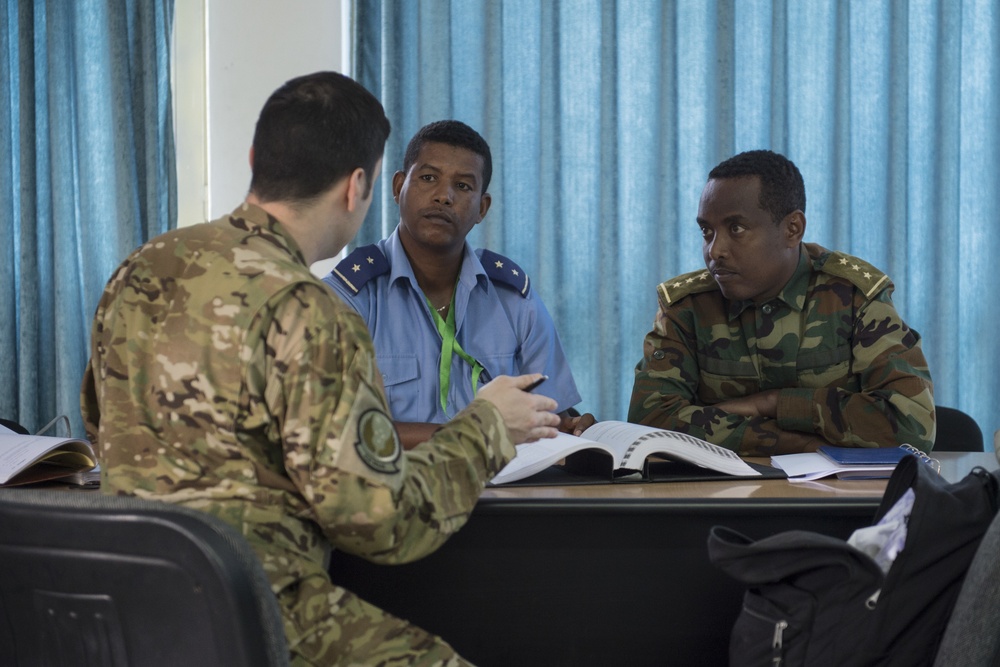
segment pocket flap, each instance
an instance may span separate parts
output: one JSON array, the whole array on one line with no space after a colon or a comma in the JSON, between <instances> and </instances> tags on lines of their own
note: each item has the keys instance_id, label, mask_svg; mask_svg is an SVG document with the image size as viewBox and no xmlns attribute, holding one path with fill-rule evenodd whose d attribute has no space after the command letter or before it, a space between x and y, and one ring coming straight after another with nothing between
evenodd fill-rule
<instances>
[{"instance_id":1,"label":"pocket flap","mask_svg":"<svg viewBox=\"0 0 1000 667\"><path fill-rule=\"evenodd\" d=\"M389 356L376 355L376 361L386 387L416 379L419 375L418 361L416 355L396 355Z\"/></svg>"}]
</instances>

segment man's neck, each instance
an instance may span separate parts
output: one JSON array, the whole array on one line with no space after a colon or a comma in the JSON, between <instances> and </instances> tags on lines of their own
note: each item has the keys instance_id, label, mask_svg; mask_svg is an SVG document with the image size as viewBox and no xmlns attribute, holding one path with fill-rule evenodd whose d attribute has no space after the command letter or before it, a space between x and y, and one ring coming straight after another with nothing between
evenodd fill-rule
<instances>
[{"instance_id":1,"label":"man's neck","mask_svg":"<svg viewBox=\"0 0 1000 667\"><path fill-rule=\"evenodd\" d=\"M401 234L400 240L409 261L418 284L427 297L437 306L449 302L462 265L465 252L464 244L455 249L445 250L421 245Z\"/></svg>"},{"instance_id":2,"label":"man's neck","mask_svg":"<svg viewBox=\"0 0 1000 667\"><path fill-rule=\"evenodd\" d=\"M298 207L282 201L262 202L251 192L247 197L246 201L261 208L280 222L284 231L292 237L302 253L307 265L326 258L335 256L346 245L330 233L329 212L319 205L307 207Z\"/></svg>"}]
</instances>

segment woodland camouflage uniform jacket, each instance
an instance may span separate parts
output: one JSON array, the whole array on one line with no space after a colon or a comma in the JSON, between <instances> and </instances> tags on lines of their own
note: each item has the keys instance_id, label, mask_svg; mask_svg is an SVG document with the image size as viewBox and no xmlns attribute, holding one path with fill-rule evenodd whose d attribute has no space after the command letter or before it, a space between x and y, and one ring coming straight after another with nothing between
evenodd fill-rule
<instances>
[{"instance_id":1,"label":"woodland camouflage uniform jacket","mask_svg":"<svg viewBox=\"0 0 1000 667\"><path fill-rule=\"evenodd\" d=\"M644 340L644 356L637 366L628 420L687 433L746 455L769 455L779 429L817 434L834 445L866 447L890 446L907 443L929 452L935 436L932 383L918 333L907 326L891 303L892 282L882 272L862 260L812 244L803 244L798 269L777 297L759 306L747 301L731 302L724 298L711 274L705 270L683 275L658 285L659 308L653 329ZM748 418L710 407L717 403L770 389L780 389L776 419Z\"/></svg>"}]
</instances>

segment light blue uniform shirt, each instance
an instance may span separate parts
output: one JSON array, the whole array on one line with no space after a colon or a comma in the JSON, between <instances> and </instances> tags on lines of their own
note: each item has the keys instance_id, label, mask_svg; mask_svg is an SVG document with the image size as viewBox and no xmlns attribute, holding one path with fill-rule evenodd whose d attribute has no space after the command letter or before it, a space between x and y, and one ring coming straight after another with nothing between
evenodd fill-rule
<instances>
[{"instance_id":1,"label":"light blue uniform shirt","mask_svg":"<svg viewBox=\"0 0 1000 667\"><path fill-rule=\"evenodd\" d=\"M382 258L362 256L356 251L323 280L363 317L370 331L393 417L398 421L444 423L474 399L471 383L472 366L457 354L453 355L446 413L441 407L439 373L442 339L401 243L397 230L376 244L388 263L388 270L375 268L378 275L366 279L365 273ZM454 298L456 339L464 351L484 367L479 386L498 376L541 372L550 378L534 391L556 399L560 412L581 401L552 319L540 298L528 288L524 296L516 287L490 279L477 255L467 242ZM500 263L508 263L527 286L527 277L510 261L498 256Z\"/></svg>"}]
</instances>

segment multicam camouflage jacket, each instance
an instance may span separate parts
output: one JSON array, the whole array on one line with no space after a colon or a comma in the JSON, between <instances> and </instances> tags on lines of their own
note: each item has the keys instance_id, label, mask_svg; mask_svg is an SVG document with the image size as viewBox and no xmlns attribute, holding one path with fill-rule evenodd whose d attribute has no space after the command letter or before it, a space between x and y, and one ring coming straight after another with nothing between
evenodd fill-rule
<instances>
[{"instance_id":1,"label":"multicam camouflage jacket","mask_svg":"<svg viewBox=\"0 0 1000 667\"><path fill-rule=\"evenodd\" d=\"M862 260L811 244L803 244L799 267L778 297L762 305L726 301L709 271L692 272L658 285L659 308L653 330L645 337L643 358L637 366L628 420L684 432L748 455L769 455L780 430L816 434L830 443L846 446L873 447L907 443L929 452L935 435L932 384L918 333L905 324L891 302L892 283L887 276ZM777 419L744 417L711 407L719 402L779 388Z\"/></svg>"},{"instance_id":2,"label":"multicam camouflage jacket","mask_svg":"<svg viewBox=\"0 0 1000 667\"><path fill-rule=\"evenodd\" d=\"M262 558L276 592L304 576L323 576L328 545L381 562L401 562L427 555L464 524L487 480L515 455L514 446L495 406L478 399L419 449L403 452L389 412L365 323L310 272L301 252L277 221L260 208L247 204L219 220L170 232L143 245L120 266L107 285L97 309L92 332L92 354L82 387L82 408L90 439L98 445L104 491L181 503L213 513L241 529Z\"/></svg>"}]
</instances>

